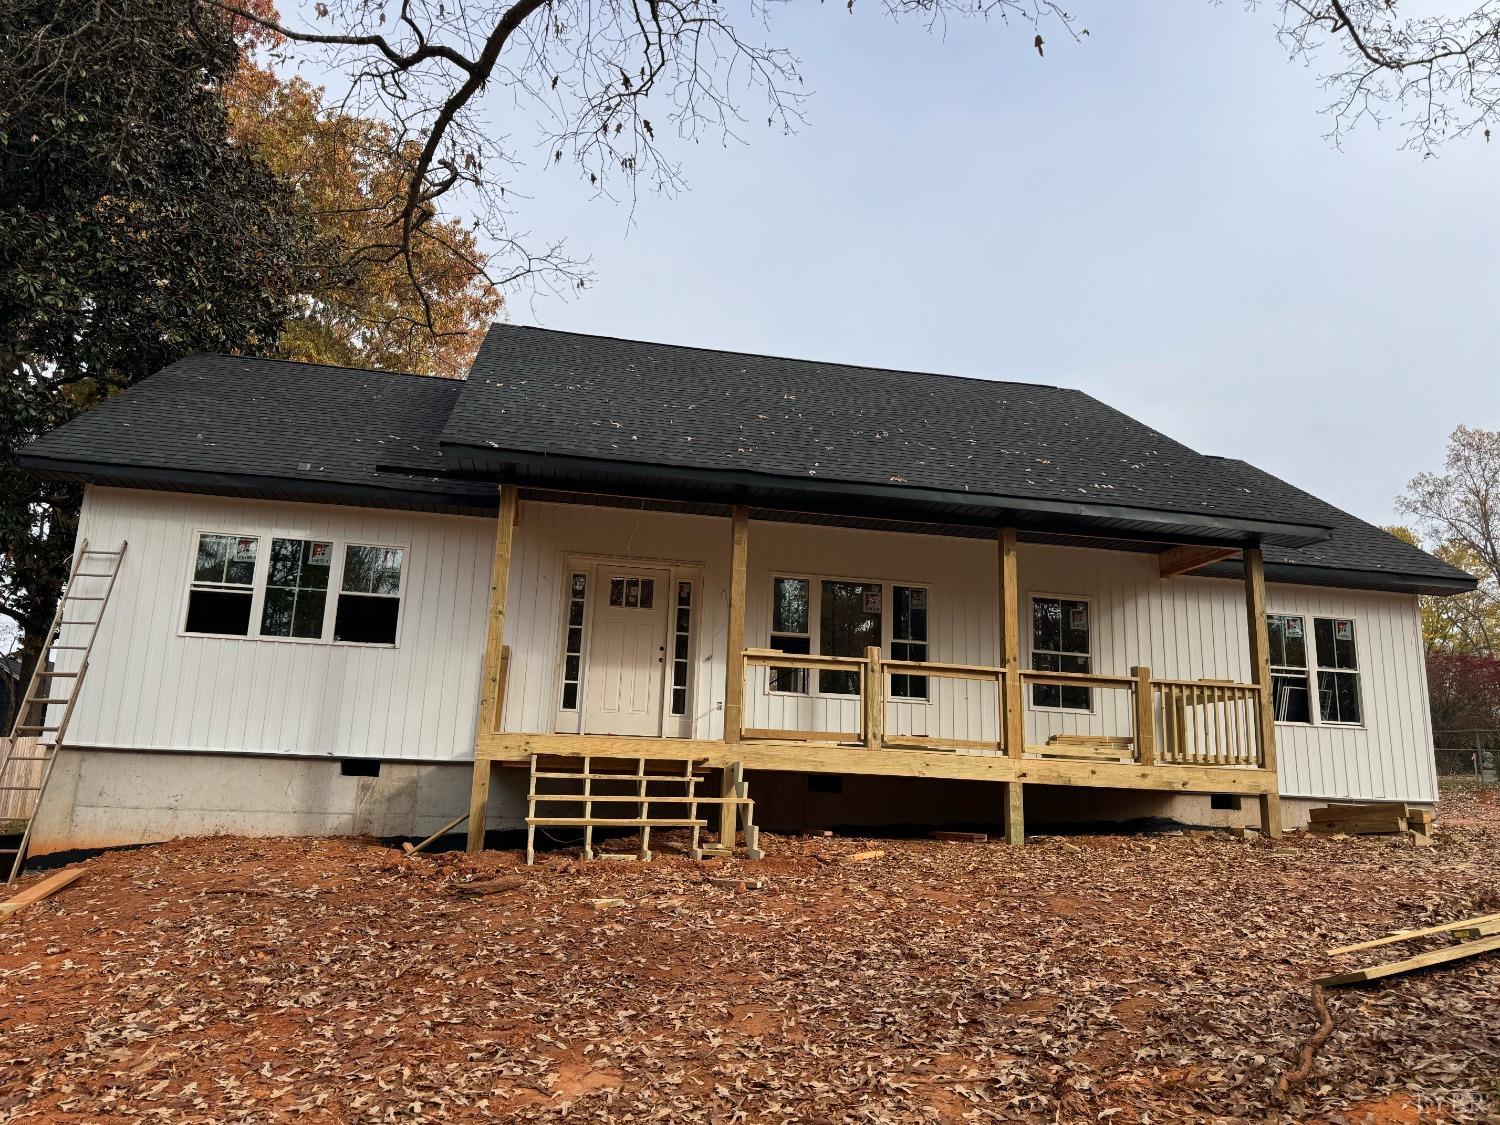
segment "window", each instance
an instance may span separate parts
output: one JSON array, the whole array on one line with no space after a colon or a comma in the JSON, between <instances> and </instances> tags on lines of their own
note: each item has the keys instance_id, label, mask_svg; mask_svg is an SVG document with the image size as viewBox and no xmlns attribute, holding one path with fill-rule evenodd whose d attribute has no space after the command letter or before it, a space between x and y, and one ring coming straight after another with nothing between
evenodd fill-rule
<instances>
[{"instance_id":1,"label":"window","mask_svg":"<svg viewBox=\"0 0 1500 1125\"><path fill-rule=\"evenodd\" d=\"M773 578L770 648L789 654L808 655L811 651L810 618L810 581L805 578ZM808 691L809 677L806 669L772 668L769 674L770 691L804 693Z\"/></svg>"},{"instance_id":2,"label":"window","mask_svg":"<svg viewBox=\"0 0 1500 1125\"><path fill-rule=\"evenodd\" d=\"M654 606L654 579L634 577L612 577L610 582L609 605L615 607L650 609Z\"/></svg>"},{"instance_id":3,"label":"window","mask_svg":"<svg viewBox=\"0 0 1500 1125\"><path fill-rule=\"evenodd\" d=\"M923 587L854 580L777 577L772 577L770 647L788 653L863 658L868 647L885 647L890 659L908 661L928 660L928 591ZM769 674L769 691L807 694L815 683L819 694L858 696L861 677L859 670L819 669L815 681L806 669L772 668ZM928 698L928 677L907 674L891 676L891 698L924 701Z\"/></svg>"},{"instance_id":4,"label":"window","mask_svg":"<svg viewBox=\"0 0 1500 1125\"><path fill-rule=\"evenodd\" d=\"M324 619L333 549L332 542L273 538L260 626L260 635L321 639L324 633Z\"/></svg>"},{"instance_id":5,"label":"window","mask_svg":"<svg viewBox=\"0 0 1500 1125\"><path fill-rule=\"evenodd\" d=\"M1032 669L1045 672L1090 673L1091 667L1090 605L1086 600L1044 596L1033 598ZM1087 711L1092 709L1092 695L1090 687L1032 684L1032 703L1034 707Z\"/></svg>"},{"instance_id":6,"label":"window","mask_svg":"<svg viewBox=\"0 0 1500 1125\"><path fill-rule=\"evenodd\" d=\"M687 715L692 606L692 584L687 581L678 581L673 633L673 648L671 714L675 716Z\"/></svg>"},{"instance_id":7,"label":"window","mask_svg":"<svg viewBox=\"0 0 1500 1125\"><path fill-rule=\"evenodd\" d=\"M880 645L882 635L882 585L878 583L823 580L821 584L821 595L819 652L823 656L863 657L867 647ZM860 675L857 671L819 670L819 693L854 695L859 693Z\"/></svg>"},{"instance_id":8,"label":"window","mask_svg":"<svg viewBox=\"0 0 1500 1125\"><path fill-rule=\"evenodd\" d=\"M396 639L404 549L397 547L351 545L346 546L343 576L335 614L334 641L393 645Z\"/></svg>"},{"instance_id":9,"label":"window","mask_svg":"<svg viewBox=\"0 0 1500 1125\"><path fill-rule=\"evenodd\" d=\"M1273 717L1277 722L1310 723L1308 670L1304 618L1296 615L1271 614L1267 616L1268 651L1271 674Z\"/></svg>"},{"instance_id":10,"label":"window","mask_svg":"<svg viewBox=\"0 0 1500 1125\"><path fill-rule=\"evenodd\" d=\"M891 660L927 661L927 591L921 587L893 586L892 594ZM895 674L891 676L891 696L895 698L928 699L928 679L923 676Z\"/></svg>"},{"instance_id":11,"label":"window","mask_svg":"<svg viewBox=\"0 0 1500 1125\"><path fill-rule=\"evenodd\" d=\"M581 677L581 660L587 589L587 576L580 572L571 574L567 612L561 709L570 711L578 709Z\"/></svg>"},{"instance_id":12,"label":"window","mask_svg":"<svg viewBox=\"0 0 1500 1125\"><path fill-rule=\"evenodd\" d=\"M1355 641L1355 622L1345 618L1314 618L1314 624L1320 721L1330 723L1359 724L1361 719L1358 666Z\"/></svg>"},{"instance_id":13,"label":"window","mask_svg":"<svg viewBox=\"0 0 1500 1125\"><path fill-rule=\"evenodd\" d=\"M250 628L258 542L258 537L211 533L202 533L198 537L197 551L184 628L186 632L211 635L248 636Z\"/></svg>"}]
</instances>

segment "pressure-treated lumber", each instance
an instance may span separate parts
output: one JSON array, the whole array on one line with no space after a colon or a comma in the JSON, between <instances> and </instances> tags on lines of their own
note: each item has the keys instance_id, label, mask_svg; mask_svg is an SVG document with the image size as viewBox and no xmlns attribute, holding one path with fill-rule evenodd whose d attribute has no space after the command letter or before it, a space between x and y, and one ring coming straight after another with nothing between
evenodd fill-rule
<instances>
[{"instance_id":1,"label":"pressure-treated lumber","mask_svg":"<svg viewBox=\"0 0 1500 1125\"><path fill-rule=\"evenodd\" d=\"M1024 844L1024 809L1023 786L1016 782L1002 783L1003 821L1005 840L1008 845L1019 846Z\"/></svg>"},{"instance_id":2,"label":"pressure-treated lumber","mask_svg":"<svg viewBox=\"0 0 1500 1125\"><path fill-rule=\"evenodd\" d=\"M713 769L740 761L745 769L880 776L935 777L983 781L1150 790L1171 792L1260 794L1276 784L1275 776L1252 768L1185 765L1142 767L1132 762L1099 762L992 755L938 753L928 750L905 750L888 745L876 754L862 748L793 742L744 742L730 747L717 740L562 734L533 734L505 732L480 739L479 753L488 760L524 763L532 753L569 757L682 759L690 757ZM1043 746L1027 749L1045 753Z\"/></svg>"},{"instance_id":3,"label":"pressure-treated lumber","mask_svg":"<svg viewBox=\"0 0 1500 1125\"><path fill-rule=\"evenodd\" d=\"M1137 681L1134 696L1134 716L1136 760L1143 766L1150 766L1155 764L1155 706L1150 667L1138 665L1130 670Z\"/></svg>"},{"instance_id":4,"label":"pressure-treated lumber","mask_svg":"<svg viewBox=\"0 0 1500 1125\"><path fill-rule=\"evenodd\" d=\"M0 916L14 913L57 892L81 878L87 873L83 866L66 869L46 878L17 894L5 902L0 902Z\"/></svg>"},{"instance_id":5,"label":"pressure-treated lumber","mask_svg":"<svg viewBox=\"0 0 1500 1125\"><path fill-rule=\"evenodd\" d=\"M881 669L881 657L880 648L871 646L866 648L866 670L862 682L864 743L867 750L879 751L884 739L885 691L884 675Z\"/></svg>"},{"instance_id":6,"label":"pressure-treated lumber","mask_svg":"<svg viewBox=\"0 0 1500 1125\"><path fill-rule=\"evenodd\" d=\"M1380 938L1328 950L1330 956L1345 954L1445 933L1453 934L1459 931L1479 930L1484 931L1479 936L1484 936L1500 927L1500 913L1493 913L1409 931L1399 931Z\"/></svg>"},{"instance_id":7,"label":"pressure-treated lumber","mask_svg":"<svg viewBox=\"0 0 1500 1125\"><path fill-rule=\"evenodd\" d=\"M1433 950L1398 961L1386 963L1320 978L1314 982L1324 986L1338 986L1363 982L1401 974L1482 954L1500 949L1500 934L1478 940Z\"/></svg>"},{"instance_id":8,"label":"pressure-treated lumber","mask_svg":"<svg viewBox=\"0 0 1500 1125\"><path fill-rule=\"evenodd\" d=\"M1275 776L1277 763L1269 655L1269 641L1266 615L1263 552L1259 547L1249 547L1243 551L1247 619L1252 679L1259 689L1256 694L1259 762L1261 768ZM1269 837L1280 837L1282 830L1278 789L1272 788L1262 793L1259 800L1263 832Z\"/></svg>"},{"instance_id":9,"label":"pressure-treated lumber","mask_svg":"<svg viewBox=\"0 0 1500 1125\"><path fill-rule=\"evenodd\" d=\"M479 741L499 731L503 710L504 683L510 661L502 643L515 523L518 515L519 489L514 486L501 486L492 564L485 649L482 672L482 691L476 730L476 747L471 789L467 851L473 854L483 849L491 774L489 763L480 754Z\"/></svg>"},{"instance_id":10,"label":"pressure-treated lumber","mask_svg":"<svg viewBox=\"0 0 1500 1125\"><path fill-rule=\"evenodd\" d=\"M452 820L416 845L403 844L403 851L408 855L414 855L421 852L443 836L452 831L469 819L470 814L466 812Z\"/></svg>"},{"instance_id":11,"label":"pressure-treated lumber","mask_svg":"<svg viewBox=\"0 0 1500 1125\"><path fill-rule=\"evenodd\" d=\"M1003 528L998 535L998 595L1001 650L1000 657L1004 673L1001 694L1001 728L1007 754L1014 759L1020 759L1025 751L1023 696L1024 689L1020 673L1020 616L1016 532L1015 528Z\"/></svg>"},{"instance_id":12,"label":"pressure-treated lumber","mask_svg":"<svg viewBox=\"0 0 1500 1125\"><path fill-rule=\"evenodd\" d=\"M744 723L745 658L744 654L745 612L747 585L749 520L747 508L737 505L732 511L730 580L726 653L726 682L724 716L724 741L731 743L739 742Z\"/></svg>"},{"instance_id":13,"label":"pressure-treated lumber","mask_svg":"<svg viewBox=\"0 0 1500 1125\"><path fill-rule=\"evenodd\" d=\"M1180 546L1166 550L1159 555L1159 576L1164 579L1179 576L1200 568L1232 557L1239 552L1234 548L1198 546Z\"/></svg>"}]
</instances>

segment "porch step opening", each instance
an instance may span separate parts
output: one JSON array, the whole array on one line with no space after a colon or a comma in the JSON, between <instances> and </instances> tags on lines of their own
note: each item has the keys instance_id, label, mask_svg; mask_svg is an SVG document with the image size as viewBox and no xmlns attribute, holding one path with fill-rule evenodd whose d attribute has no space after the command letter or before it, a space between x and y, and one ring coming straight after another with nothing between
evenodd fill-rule
<instances>
[{"instance_id":1,"label":"porch step opening","mask_svg":"<svg viewBox=\"0 0 1500 1125\"><path fill-rule=\"evenodd\" d=\"M741 826L745 836L745 854L752 859L761 858L753 806L740 762L729 765L724 794L708 797L697 790L707 771L702 760L685 760L656 765L648 758L634 759L634 773L612 767L632 760L581 757L549 762L543 769L536 753L529 758L529 771L526 863L535 863L535 831L552 827L583 829L583 855L586 860L629 857L598 851L594 845L594 828L636 828L640 834L634 859L650 862L652 829L689 829L689 854L695 859L734 853ZM717 843L705 843L702 837L709 809L721 810L721 824L730 826Z\"/></svg>"}]
</instances>

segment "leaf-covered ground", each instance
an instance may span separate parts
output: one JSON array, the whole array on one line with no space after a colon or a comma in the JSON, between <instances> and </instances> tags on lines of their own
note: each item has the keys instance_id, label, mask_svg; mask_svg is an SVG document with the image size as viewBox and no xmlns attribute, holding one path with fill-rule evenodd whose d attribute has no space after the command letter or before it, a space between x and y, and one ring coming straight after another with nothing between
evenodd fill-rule
<instances>
[{"instance_id":1,"label":"leaf-covered ground","mask_svg":"<svg viewBox=\"0 0 1500 1125\"><path fill-rule=\"evenodd\" d=\"M513 852L411 859L367 841L199 839L106 854L88 861L89 875L49 901L0 922L0 1120L98 1121L140 1117L174 1121L933 1121L1494 1121L1500 1113L1500 954L1327 995L1335 1029L1316 1051L1309 1075L1278 1100L1276 1087L1318 1025L1306 981L1317 972L1376 954L1329 961L1327 947L1500 908L1500 801L1457 790L1443 803L1436 847L1383 838L1240 841L1219 833L1043 837L1018 850L997 844L765 837L767 859L697 864L661 849L655 863L578 863L562 852L527 870ZM709 876L763 880L760 889L707 882ZM839 863L838 857L873 847L883 858Z\"/></svg>"}]
</instances>

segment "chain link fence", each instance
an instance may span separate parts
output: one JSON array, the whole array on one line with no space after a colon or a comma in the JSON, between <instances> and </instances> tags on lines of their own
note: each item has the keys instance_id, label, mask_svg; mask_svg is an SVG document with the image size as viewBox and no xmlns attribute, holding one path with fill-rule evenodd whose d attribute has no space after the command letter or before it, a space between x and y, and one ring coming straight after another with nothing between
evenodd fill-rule
<instances>
[{"instance_id":1,"label":"chain link fence","mask_svg":"<svg viewBox=\"0 0 1500 1125\"><path fill-rule=\"evenodd\" d=\"M1500 786L1500 729L1434 731L1434 750L1438 776L1442 778L1472 779L1482 786Z\"/></svg>"}]
</instances>

